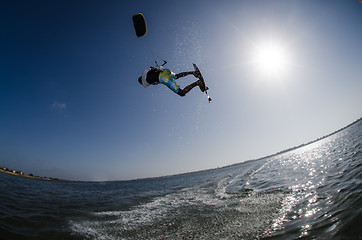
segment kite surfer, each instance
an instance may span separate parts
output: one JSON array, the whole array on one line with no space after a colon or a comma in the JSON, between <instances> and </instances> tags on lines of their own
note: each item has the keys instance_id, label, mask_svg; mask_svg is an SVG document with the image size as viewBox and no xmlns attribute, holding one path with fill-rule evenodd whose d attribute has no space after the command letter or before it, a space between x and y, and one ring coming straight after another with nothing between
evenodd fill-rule
<instances>
[{"instance_id":1,"label":"kite surfer","mask_svg":"<svg viewBox=\"0 0 362 240\"><path fill-rule=\"evenodd\" d=\"M164 84L166 86L171 90L180 96L184 96L195 87L198 86L202 92L206 93L208 97L208 102L212 101L207 92L208 88L205 83L204 79L198 67L194 64L193 64L195 71L183 72L176 74L170 70L162 67L167 63L164 59L163 65L159 66L155 60L156 67L152 67L148 68L143 72L142 76L138 78L139 83L145 87L152 85ZM144 17L142 13L138 13L133 16L133 22L137 37L144 37L147 32L147 25ZM184 77L190 75L194 75L198 80L187 86L182 90L176 81L179 78Z\"/></svg>"},{"instance_id":2,"label":"kite surfer","mask_svg":"<svg viewBox=\"0 0 362 240\"><path fill-rule=\"evenodd\" d=\"M180 96L184 96L191 90L195 87L199 86L201 91L204 92L209 89L203 83L203 82L200 78L201 76L200 72L197 71L183 72L176 74L172 72L172 71L168 69L164 69L162 65L158 67L152 67L145 69L141 77L138 78L139 83L145 87L152 85L164 84L171 90ZM177 83L176 79L187 76L189 75L193 75L200 80L198 80L182 89L180 87Z\"/></svg>"}]
</instances>

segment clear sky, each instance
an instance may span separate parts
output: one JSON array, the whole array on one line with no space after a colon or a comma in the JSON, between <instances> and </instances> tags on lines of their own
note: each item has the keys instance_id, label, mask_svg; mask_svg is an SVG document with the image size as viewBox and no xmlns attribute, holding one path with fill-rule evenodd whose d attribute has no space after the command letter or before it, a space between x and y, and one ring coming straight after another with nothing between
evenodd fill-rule
<instances>
[{"instance_id":1,"label":"clear sky","mask_svg":"<svg viewBox=\"0 0 362 240\"><path fill-rule=\"evenodd\" d=\"M307 0L169 1L35 1L2 1L0 15L0 165L39 175L78 180L120 180L167 175L219 167L258 158L310 141L344 127L362 116L362 3L358 0ZM144 69L154 64L154 60L161 62L160 57L168 61L167 67L176 73L193 70L192 63L197 63L205 78L213 101L209 104L205 95L195 88L183 99L162 85L144 88L136 81ZM143 12L148 26L148 34L142 38L136 38L131 15ZM195 80L191 75L178 81L183 88Z\"/></svg>"}]
</instances>

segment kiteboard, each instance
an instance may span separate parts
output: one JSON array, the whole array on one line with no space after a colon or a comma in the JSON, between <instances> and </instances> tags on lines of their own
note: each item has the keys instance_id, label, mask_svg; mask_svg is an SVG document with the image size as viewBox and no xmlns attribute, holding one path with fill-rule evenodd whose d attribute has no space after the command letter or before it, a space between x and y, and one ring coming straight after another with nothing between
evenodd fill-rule
<instances>
[{"instance_id":1,"label":"kiteboard","mask_svg":"<svg viewBox=\"0 0 362 240\"><path fill-rule=\"evenodd\" d=\"M206 94L208 98L208 100L210 103L212 99L210 97L207 92L208 88L209 89L206 85L205 81L201 73L201 72L198 67L194 62L193 65L193 66L195 70L198 74L198 76L197 76L201 81L202 83L200 87L200 90Z\"/></svg>"}]
</instances>

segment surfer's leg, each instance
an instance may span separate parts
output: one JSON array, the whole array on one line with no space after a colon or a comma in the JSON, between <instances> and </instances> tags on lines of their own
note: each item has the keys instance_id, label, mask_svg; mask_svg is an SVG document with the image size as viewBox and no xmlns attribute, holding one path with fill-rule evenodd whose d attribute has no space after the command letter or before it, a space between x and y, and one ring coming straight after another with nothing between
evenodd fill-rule
<instances>
[{"instance_id":1,"label":"surfer's leg","mask_svg":"<svg viewBox=\"0 0 362 240\"><path fill-rule=\"evenodd\" d=\"M201 81L202 80L199 80L187 86L183 89L180 89L178 93L180 96L184 96L195 87L200 85Z\"/></svg>"},{"instance_id":2,"label":"surfer's leg","mask_svg":"<svg viewBox=\"0 0 362 240\"><path fill-rule=\"evenodd\" d=\"M197 72L193 71L189 72L183 72L176 74L176 79L190 75L192 75L196 76Z\"/></svg>"}]
</instances>

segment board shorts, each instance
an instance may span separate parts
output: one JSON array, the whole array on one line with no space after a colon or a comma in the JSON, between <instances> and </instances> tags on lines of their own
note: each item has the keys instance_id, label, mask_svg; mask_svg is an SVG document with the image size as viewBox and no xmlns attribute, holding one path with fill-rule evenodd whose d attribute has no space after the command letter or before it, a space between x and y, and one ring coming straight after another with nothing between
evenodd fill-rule
<instances>
[{"instance_id":1,"label":"board shorts","mask_svg":"<svg viewBox=\"0 0 362 240\"><path fill-rule=\"evenodd\" d=\"M181 90L177 83L176 82L176 77L174 73L168 69L164 69L159 75L159 82L165 85L171 90L177 94L179 94Z\"/></svg>"}]
</instances>

